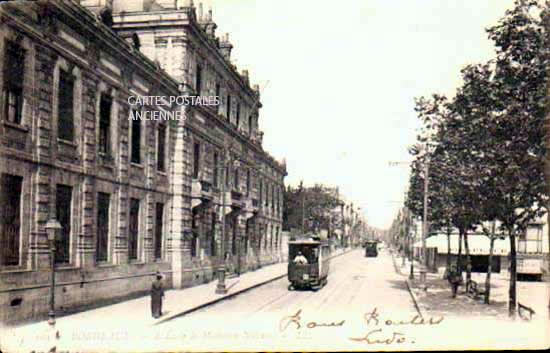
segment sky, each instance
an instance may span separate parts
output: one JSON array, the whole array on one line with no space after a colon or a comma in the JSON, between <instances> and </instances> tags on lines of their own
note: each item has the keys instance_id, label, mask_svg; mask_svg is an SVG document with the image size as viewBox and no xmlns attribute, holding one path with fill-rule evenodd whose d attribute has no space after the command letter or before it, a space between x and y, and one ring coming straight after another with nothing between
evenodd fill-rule
<instances>
[{"instance_id":1,"label":"sky","mask_svg":"<svg viewBox=\"0 0 550 353\"><path fill-rule=\"evenodd\" d=\"M402 204L408 183L410 158L407 148L414 143L420 125L414 111L414 98L440 93L452 96L460 83L460 69L468 64L485 62L495 55L493 43L488 39L485 29L495 24L513 4L513 0L344 0L332 1L310 0L204 0L204 9L212 8L218 37L227 32L234 47L231 56L239 70L248 69L252 84L257 83L261 88L260 128L264 133L264 149L277 159L286 158L288 175L285 180L285 185L297 185L302 179L307 186L319 183L338 187L343 197L361 208L370 226L387 230ZM403 162L394 166L389 162Z\"/></svg>"}]
</instances>

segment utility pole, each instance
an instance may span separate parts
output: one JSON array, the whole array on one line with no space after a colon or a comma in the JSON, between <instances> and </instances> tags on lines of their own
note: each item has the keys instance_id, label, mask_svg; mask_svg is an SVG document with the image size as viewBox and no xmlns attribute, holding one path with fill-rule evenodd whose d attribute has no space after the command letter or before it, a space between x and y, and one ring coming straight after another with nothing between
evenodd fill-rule
<instances>
[{"instance_id":1,"label":"utility pole","mask_svg":"<svg viewBox=\"0 0 550 353\"><path fill-rule=\"evenodd\" d=\"M304 196L303 189L302 187L301 193L301 197L302 215L302 235L305 234L305 213L304 200Z\"/></svg>"},{"instance_id":2,"label":"utility pole","mask_svg":"<svg viewBox=\"0 0 550 353\"><path fill-rule=\"evenodd\" d=\"M427 154L426 159L424 163L424 191L423 214L423 223L422 246L422 256L423 260L422 262L423 266L421 268L420 272L421 282L424 286L424 290L427 290L426 275L427 270L428 266L428 260L426 250L426 240L429 231L428 226L428 203L429 181L429 162Z\"/></svg>"},{"instance_id":3,"label":"utility pole","mask_svg":"<svg viewBox=\"0 0 550 353\"><path fill-rule=\"evenodd\" d=\"M414 279L414 241L416 238L417 233L417 229L416 222L414 224L414 240L413 237L410 237L410 250L409 254L410 258L410 270L409 279Z\"/></svg>"}]
</instances>

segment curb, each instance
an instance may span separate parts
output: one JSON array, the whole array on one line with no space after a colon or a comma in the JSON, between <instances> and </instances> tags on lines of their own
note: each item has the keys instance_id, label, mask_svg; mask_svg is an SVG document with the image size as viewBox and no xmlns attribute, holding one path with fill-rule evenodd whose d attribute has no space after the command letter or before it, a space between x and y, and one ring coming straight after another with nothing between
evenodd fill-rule
<instances>
[{"instance_id":1,"label":"curb","mask_svg":"<svg viewBox=\"0 0 550 353\"><path fill-rule=\"evenodd\" d=\"M287 276L286 271L284 274L276 276L262 282L257 283L249 287L244 288L234 292L204 303L188 309L154 323L153 326L161 324L172 320L193 312L209 306L231 298L240 294L261 286L277 280Z\"/></svg>"},{"instance_id":2,"label":"curb","mask_svg":"<svg viewBox=\"0 0 550 353\"><path fill-rule=\"evenodd\" d=\"M418 314L419 314L422 319L423 319L423 315L418 304L418 299L416 295L412 289L412 284L411 284L409 279L407 278L405 281L409 292L413 302Z\"/></svg>"},{"instance_id":3,"label":"curb","mask_svg":"<svg viewBox=\"0 0 550 353\"><path fill-rule=\"evenodd\" d=\"M159 325L172 320L201 309L218 303L236 296L243 293L274 281L278 280L287 276L286 270L284 273L271 278L234 292L204 303L185 310L171 316L165 318L154 323L153 326ZM332 259L341 256L350 252L354 250L352 249L347 251L331 257L329 258Z\"/></svg>"},{"instance_id":4,"label":"curb","mask_svg":"<svg viewBox=\"0 0 550 353\"><path fill-rule=\"evenodd\" d=\"M422 319L423 315L419 305L418 304L418 299L416 295L412 289L412 285L409 278L406 278L405 281L408 291L411 297L416 310ZM392 255L392 262L394 266L395 272L399 274L400 275L404 276L400 269L397 265L395 259L393 252Z\"/></svg>"}]
</instances>

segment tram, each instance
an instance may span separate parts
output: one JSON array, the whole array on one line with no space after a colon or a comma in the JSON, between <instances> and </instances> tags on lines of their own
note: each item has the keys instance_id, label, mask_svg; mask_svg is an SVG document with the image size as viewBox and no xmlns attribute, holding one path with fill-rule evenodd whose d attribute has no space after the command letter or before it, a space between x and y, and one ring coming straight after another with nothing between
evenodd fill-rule
<instances>
[{"instance_id":1,"label":"tram","mask_svg":"<svg viewBox=\"0 0 550 353\"><path fill-rule=\"evenodd\" d=\"M290 240L288 243L289 249L288 277L289 283L288 290L293 290L299 288L318 289L326 285L330 266L330 247L328 242L314 236L307 236L299 239Z\"/></svg>"},{"instance_id":2,"label":"tram","mask_svg":"<svg viewBox=\"0 0 550 353\"><path fill-rule=\"evenodd\" d=\"M365 244L365 256L368 257L377 257L378 253L378 242L376 241L367 241Z\"/></svg>"}]
</instances>

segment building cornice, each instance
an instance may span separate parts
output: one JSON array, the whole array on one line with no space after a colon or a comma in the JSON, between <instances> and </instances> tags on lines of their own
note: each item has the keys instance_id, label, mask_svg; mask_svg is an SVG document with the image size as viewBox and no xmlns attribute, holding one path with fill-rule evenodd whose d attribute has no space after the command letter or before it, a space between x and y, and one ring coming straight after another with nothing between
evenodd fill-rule
<instances>
[{"instance_id":1,"label":"building cornice","mask_svg":"<svg viewBox=\"0 0 550 353\"><path fill-rule=\"evenodd\" d=\"M170 92L178 92L178 82L160 68L152 61L119 36L111 29L105 25L89 10L71 1L49 0L41 0L36 3L40 6L47 6L51 4L68 16L67 19L77 26L77 31L81 30L89 42L101 41L101 50L106 52L115 57L123 64L126 62L133 64L135 68L135 72L140 72L142 76L150 78L149 81L154 81L157 87L161 87Z\"/></svg>"},{"instance_id":2,"label":"building cornice","mask_svg":"<svg viewBox=\"0 0 550 353\"><path fill-rule=\"evenodd\" d=\"M260 109L262 105L259 101L257 92L251 88L248 82L238 72L235 66L222 55L217 44L218 39L214 39L207 34L196 19L195 9L190 7L184 7L180 9L170 9L159 11L122 12L113 14L113 18L114 22L113 27L116 31L132 31L138 29L146 30L154 26L162 27L168 29L186 27L190 29L190 33L206 48L211 56L215 57L217 62L232 76L232 78L257 106ZM143 19L129 22L127 19L132 17L136 18L143 17ZM187 37L184 41L188 44L191 40ZM158 17L158 20L153 20L149 17Z\"/></svg>"}]
</instances>

